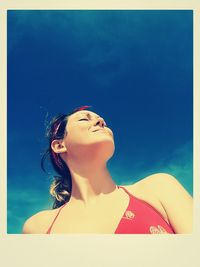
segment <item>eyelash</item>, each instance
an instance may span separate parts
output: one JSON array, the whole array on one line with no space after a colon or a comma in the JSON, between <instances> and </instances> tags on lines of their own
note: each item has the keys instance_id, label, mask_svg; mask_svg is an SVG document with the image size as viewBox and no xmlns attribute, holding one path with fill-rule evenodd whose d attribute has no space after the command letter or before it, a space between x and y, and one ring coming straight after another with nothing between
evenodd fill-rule
<instances>
[{"instance_id":1,"label":"eyelash","mask_svg":"<svg viewBox=\"0 0 200 267\"><path fill-rule=\"evenodd\" d=\"M90 119L83 118L83 119L78 120L80 121L84 120L88 121Z\"/></svg>"}]
</instances>

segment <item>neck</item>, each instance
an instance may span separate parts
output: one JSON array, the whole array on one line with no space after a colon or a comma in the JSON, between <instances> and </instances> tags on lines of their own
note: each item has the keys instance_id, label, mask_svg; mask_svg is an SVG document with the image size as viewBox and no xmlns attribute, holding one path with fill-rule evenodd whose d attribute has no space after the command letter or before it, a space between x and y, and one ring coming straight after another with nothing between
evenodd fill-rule
<instances>
[{"instance_id":1,"label":"neck","mask_svg":"<svg viewBox=\"0 0 200 267\"><path fill-rule=\"evenodd\" d=\"M84 164L80 164L80 162L68 162L68 164L72 178L72 184L71 201L76 200L82 201L85 206L98 198L102 197L109 193L113 192L116 188L116 185L113 180L107 168L106 164L99 164L99 162L92 162L87 162L89 163L84 162Z\"/></svg>"}]
</instances>

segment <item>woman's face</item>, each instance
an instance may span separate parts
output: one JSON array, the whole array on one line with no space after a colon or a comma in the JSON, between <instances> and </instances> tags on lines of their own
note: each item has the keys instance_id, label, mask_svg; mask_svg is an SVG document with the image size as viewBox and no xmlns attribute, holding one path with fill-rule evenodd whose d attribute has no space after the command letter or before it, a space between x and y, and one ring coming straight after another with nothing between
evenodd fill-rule
<instances>
[{"instance_id":1,"label":"woman's face","mask_svg":"<svg viewBox=\"0 0 200 267\"><path fill-rule=\"evenodd\" d=\"M78 155L84 153L90 152L95 153L98 151L105 154L106 150L110 158L114 151L114 140L112 131L106 125L105 120L95 113L87 110L83 110L75 113L70 116L67 123L66 128L66 134L64 139L64 143L68 152L72 154Z\"/></svg>"}]
</instances>

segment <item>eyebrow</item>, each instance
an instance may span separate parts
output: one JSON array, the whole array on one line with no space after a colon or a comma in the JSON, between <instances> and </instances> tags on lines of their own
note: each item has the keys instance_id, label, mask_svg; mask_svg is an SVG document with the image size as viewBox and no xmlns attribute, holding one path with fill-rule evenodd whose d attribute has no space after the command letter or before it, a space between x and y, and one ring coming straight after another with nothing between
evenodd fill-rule
<instances>
[{"instance_id":1,"label":"eyebrow","mask_svg":"<svg viewBox=\"0 0 200 267\"><path fill-rule=\"evenodd\" d=\"M87 112L87 114L85 111L84 113L80 113L76 115L81 115L79 117L83 115L85 115L90 118L93 116L97 117L95 118L100 118L100 116L96 115L98 116L94 115L91 115L91 114Z\"/></svg>"}]
</instances>

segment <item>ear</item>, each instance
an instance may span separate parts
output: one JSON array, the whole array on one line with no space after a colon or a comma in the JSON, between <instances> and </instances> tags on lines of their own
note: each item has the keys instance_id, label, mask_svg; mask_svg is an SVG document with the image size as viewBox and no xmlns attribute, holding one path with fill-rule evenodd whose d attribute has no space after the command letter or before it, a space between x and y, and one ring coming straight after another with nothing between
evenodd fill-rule
<instances>
[{"instance_id":1,"label":"ear","mask_svg":"<svg viewBox=\"0 0 200 267\"><path fill-rule=\"evenodd\" d=\"M51 144L51 146L52 150L56 153L62 153L67 151L67 149L63 141L64 140L53 140Z\"/></svg>"}]
</instances>

